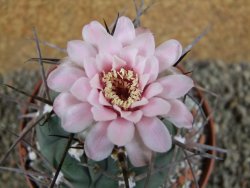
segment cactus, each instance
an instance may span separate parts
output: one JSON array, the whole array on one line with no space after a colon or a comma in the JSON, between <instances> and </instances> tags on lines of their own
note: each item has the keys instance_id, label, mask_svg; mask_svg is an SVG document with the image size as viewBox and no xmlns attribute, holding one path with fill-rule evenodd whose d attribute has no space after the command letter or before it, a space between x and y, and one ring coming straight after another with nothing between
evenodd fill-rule
<instances>
[{"instance_id":1,"label":"cactus","mask_svg":"<svg viewBox=\"0 0 250 188\"><path fill-rule=\"evenodd\" d=\"M123 179L121 175L122 174L121 167L118 161L113 159L111 156L104 160L99 162L96 162L87 158L84 154L81 158L81 162L67 154L62 167L61 170L65 178L71 183L74 188L87 187L94 187L98 188L105 187L114 188L118 187L118 181L122 181ZM36 126L36 130L37 138L40 148L41 152L52 165L57 168L60 162L66 146L67 144L67 137L70 135L62 129L60 125L60 119L56 116L50 117L44 125ZM145 186L145 183L147 183L147 187L158 187L163 184L165 179L169 172L166 170L161 171L160 168L167 165L171 162L173 156L174 146L171 150L166 153L162 154L157 154L153 162L155 167L155 172L159 167L159 171L150 176L149 182L146 182L146 176L140 180L135 182L136 183L136 187L140 188ZM128 174L133 174L134 177L144 174L144 175L148 173L148 167L138 167L140 168L133 167L128 161ZM176 133L176 129L172 125L166 121L164 121L165 124L171 132L172 136ZM113 177L108 177L107 173L108 174ZM85 160L86 165L83 164ZM57 136L60 135L61 137Z\"/></svg>"}]
</instances>

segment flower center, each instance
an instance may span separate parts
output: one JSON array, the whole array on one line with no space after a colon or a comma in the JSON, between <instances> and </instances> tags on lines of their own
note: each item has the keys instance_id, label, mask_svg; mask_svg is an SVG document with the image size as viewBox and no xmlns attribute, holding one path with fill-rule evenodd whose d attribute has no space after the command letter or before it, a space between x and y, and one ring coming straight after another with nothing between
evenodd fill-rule
<instances>
[{"instance_id":1,"label":"flower center","mask_svg":"<svg viewBox=\"0 0 250 188\"><path fill-rule=\"evenodd\" d=\"M122 67L119 71L115 70L112 70L103 74L102 81L104 84L104 96L114 105L116 105L120 107L125 110L126 110L135 102L141 99L141 92L139 88L139 80L138 76L135 72L131 70L127 70L123 68Z\"/></svg>"}]
</instances>

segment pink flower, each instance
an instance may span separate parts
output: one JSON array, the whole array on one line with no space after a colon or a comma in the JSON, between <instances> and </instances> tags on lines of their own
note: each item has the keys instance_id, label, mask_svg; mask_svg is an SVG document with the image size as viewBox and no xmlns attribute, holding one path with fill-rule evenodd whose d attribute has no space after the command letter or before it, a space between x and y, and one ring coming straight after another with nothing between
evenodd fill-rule
<instances>
[{"instance_id":1,"label":"pink flower","mask_svg":"<svg viewBox=\"0 0 250 188\"><path fill-rule=\"evenodd\" d=\"M155 43L154 38L151 32L140 28L136 29L130 19L126 17L119 17L117 25L114 33L112 37L99 22L93 21L84 27L82 32L84 40L77 40L69 41L67 47L68 58L53 71L49 75L47 82L49 87L53 90L60 93L55 99L53 107L56 114L61 118L62 126L67 132L76 133L89 129L85 142L85 151L87 156L92 159L98 161L107 158L112 152L114 145L120 146L124 146L131 162L135 166L141 166L146 165L151 156L152 152L167 152L171 147L171 135L166 127L159 117L164 117L175 124L178 128L191 128L193 119L192 115L180 99L194 86L192 79L182 74L168 74L162 73L172 67L175 62L179 59L182 53L182 49L181 44L177 41L172 39L165 42L155 49Z\"/></svg>"}]
</instances>

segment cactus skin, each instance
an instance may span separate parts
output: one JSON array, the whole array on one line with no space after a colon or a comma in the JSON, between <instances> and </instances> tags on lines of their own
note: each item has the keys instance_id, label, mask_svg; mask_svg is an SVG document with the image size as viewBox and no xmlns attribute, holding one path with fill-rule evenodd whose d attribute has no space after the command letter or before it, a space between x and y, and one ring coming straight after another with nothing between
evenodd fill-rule
<instances>
[{"instance_id":1,"label":"cactus skin","mask_svg":"<svg viewBox=\"0 0 250 188\"><path fill-rule=\"evenodd\" d=\"M80 188L84 187L99 188L107 187L112 188L118 188L118 181L104 175L97 169L92 168L93 166L97 166L105 170L106 173L116 176L122 173L118 166L118 162L110 157L102 161L97 162L87 158L87 162L90 167L83 167L80 162L73 158L69 154L68 153L64 162L61 170L65 178L72 184L74 188ZM67 144L67 139L55 136L49 136L52 135L59 135L63 136L68 137L69 133L65 132L60 125L60 120L57 116L53 116L43 125L37 126L36 129L37 138L40 148L42 154L50 163L53 167L57 168L59 164ZM165 166L171 163L174 151L174 145L171 150L166 153L160 154L156 154L154 165L155 168ZM164 170L151 175L148 183L147 187L151 188L152 187L156 188L163 184L166 176L168 175L168 171ZM135 176L144 173L148 172L148 167L142 167L138 168L134 167L130 164L128 159L128 168L130 173L134 171ZM168 128L172 136L176 133L176 128L168 122L163 120L163 121ZM146 180L146 178L136 182L136 187L143 188ZM82 162L86 156L82 156ZM66 185L62 187L67 187Z\"/></svg>"}]
</instances>

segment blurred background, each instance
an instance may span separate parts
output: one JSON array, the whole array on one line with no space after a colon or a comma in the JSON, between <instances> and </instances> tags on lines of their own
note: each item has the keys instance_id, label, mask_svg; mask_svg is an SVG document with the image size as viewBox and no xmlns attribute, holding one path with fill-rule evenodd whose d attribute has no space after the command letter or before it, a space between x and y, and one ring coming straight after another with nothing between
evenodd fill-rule
<instances>
[{"instance_id":1,"label":"blurred background","mask_svg":"<svg viewBox=\"0 0 250 188\"><path fill-rule=\"evenodd\" d=\"M218 101L211 97L210 102L214 111L218 135L218 146L229 149L230 153L226 156L224 161L219 161L210 181L209 187L250 187L250 141L249 137L250 133L249 127L250 121L249 117L250 97L249 91L250 71L250 44L250 25L249 21L250 1L246 0L237 1L233 0L214 0L206 1L194 0L190 1L182 0L156 0L149 10L142 17L142 26L149 28L154 33L157 44L172 38L179 40L185 47L207 28L211 28L208 33L192 50L188 55L184 63L189 70L195 70L193 76L203 87L217 93L220 97ZM35 81L34 71L39 67L34 63L26 62L29 58L38 57L33 39L32 28L36 28L39 39L56 45L62 48L66 47L67 41L74 39L81 39L81 31L83 26L93 20L105 21L110 25L115 19L118 12L133 18L135 17L135 8L132 0L70 0L38 0L34 1L24 0L0 0L0 81L11 83L20 88L30 90ZM11 125L15 128L15 119L17 111L14 112L6 101L1 100L1 129ZM48 46L42 46L42 57L60 58L66 55ZM0 174L0 180L5 186L8 181L14 187L20 187L20 182L14 180L25 180L20 176L13 176ZM0 152L6 151L10 142L5 135L10 136L1 130L3 134L0 140L4 145ZM9 120L10 116L14 116L10 124ZM152 1L145 1L146 6ZM15 156L11 162L15 163Z\"/></svg>"}]
</instances>

